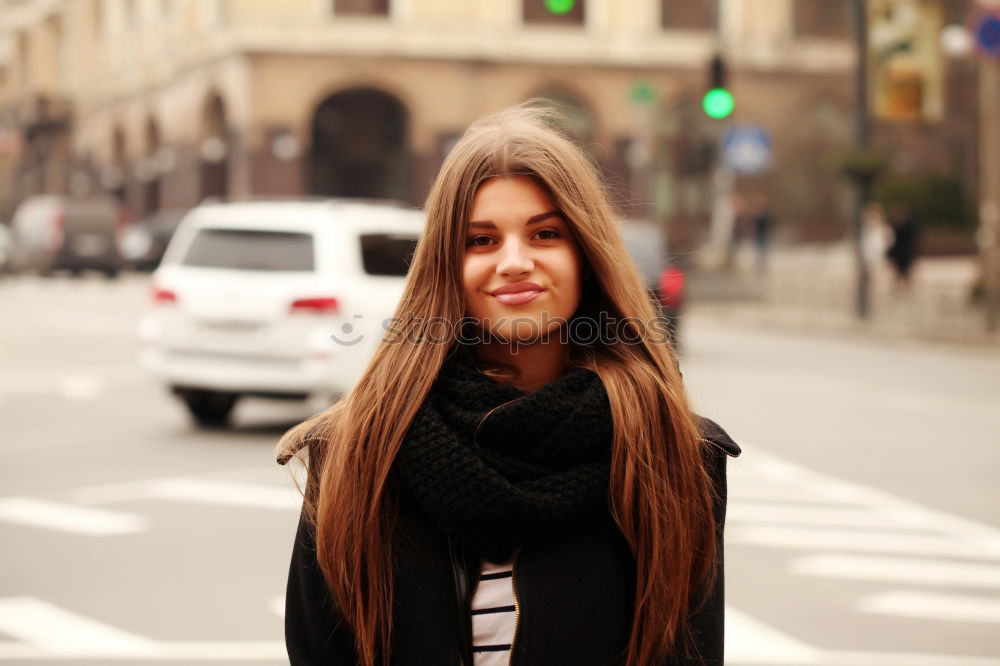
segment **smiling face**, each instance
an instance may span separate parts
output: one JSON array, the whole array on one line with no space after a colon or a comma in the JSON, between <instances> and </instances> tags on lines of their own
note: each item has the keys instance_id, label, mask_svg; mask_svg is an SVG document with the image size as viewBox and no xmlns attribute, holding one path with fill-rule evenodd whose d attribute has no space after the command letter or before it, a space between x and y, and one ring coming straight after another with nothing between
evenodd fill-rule
<instances>
[{"instance_id":1,"label":"smiling face","mask_svg":"<svg viewBox=\"0 0 1000 666\"><path fill-rule=\"evenodd\" d=\"M466 234L463 264L463 292L467 314L504 341L533 342L544 332L551 332L570 319L580 302L581 286L581 252L569 225L564 219L549 195L533 178L526 176L492 177L479 186L474 197Z\"/></svg>"}]
</instances>

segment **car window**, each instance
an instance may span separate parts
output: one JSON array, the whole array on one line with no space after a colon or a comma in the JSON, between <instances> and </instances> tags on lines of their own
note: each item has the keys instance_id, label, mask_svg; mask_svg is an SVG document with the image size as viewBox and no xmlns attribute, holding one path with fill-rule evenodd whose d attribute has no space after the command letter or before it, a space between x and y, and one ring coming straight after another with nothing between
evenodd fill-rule
<instances>
[{"instance_id":1,"label":"car window","mask_svg":"<svg viewBox=\"0 0 1000 666\"><path fill-rule=\"evenodd\" d=\"M360 237L362 254L363 268L367 274L381 276L406 276L418 239L414 236L394 234L365 234Z\"/></svg>"},{"instance_id":2,"label":"car window","mask_svg":"<svg viewBox=\"0 0 1000 666\"><path fill-rule=\"evenodd\" d=\"M280 232L239 229L218 229L206 228L198 231L181 262L185 266L266 271L314 271L314 250L313 235L306 233Z\"/></svg>"}]
</instances>

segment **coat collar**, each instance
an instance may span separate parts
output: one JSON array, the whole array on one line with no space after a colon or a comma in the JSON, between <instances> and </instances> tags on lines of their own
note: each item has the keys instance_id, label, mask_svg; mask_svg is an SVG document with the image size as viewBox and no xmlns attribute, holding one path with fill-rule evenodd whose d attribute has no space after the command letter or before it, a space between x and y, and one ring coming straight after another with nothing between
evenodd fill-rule
<instances>
[{"instance_id":1,"label":"coat collar","mask_svg":"<svg viewBox=\"0 0 1000 666\"><path fill-rule=\"evenodd\" d=\"M737 457L741 454L742 450L728 434L716 423L710 419L700 416L696 417L702 437L710 442L727 455L731 457Z\"/></svg>"}]
</instances>

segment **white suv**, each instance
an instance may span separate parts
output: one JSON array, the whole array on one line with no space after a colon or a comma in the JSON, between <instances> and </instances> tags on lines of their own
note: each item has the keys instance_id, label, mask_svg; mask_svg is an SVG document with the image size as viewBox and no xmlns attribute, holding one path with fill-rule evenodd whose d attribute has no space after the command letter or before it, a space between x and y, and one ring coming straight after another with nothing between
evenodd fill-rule
<instances>
[{"instance_id":1,"label":"white suv","mask_svg":"<svg viewBox=\"0 0 1000 666\"><path fill-rule=\"evenodd\" d=\"M378 343L402 293L407 267L425 220L423 212L384 203L340 201L263 201L203 205L192 210L182 221L152 279L152 306L140 325L142 365L171 388L201 425L224 425L239 397L245 395L304 399L312 395L334 396L348 391L359 377Z\"/></svg>"}]
</instances>

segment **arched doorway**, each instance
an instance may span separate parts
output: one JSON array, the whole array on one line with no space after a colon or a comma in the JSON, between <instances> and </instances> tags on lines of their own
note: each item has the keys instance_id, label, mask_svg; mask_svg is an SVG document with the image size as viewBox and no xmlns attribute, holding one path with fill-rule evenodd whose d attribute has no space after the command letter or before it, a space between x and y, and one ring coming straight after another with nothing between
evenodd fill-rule
<instances>
[{"instance_id":1,"label":"arched doorway","mask_svg":"<svg viewBox=\"0 0 1000 666\"><path fill-rule=\"evenodd\" d=\"M309 163L309 193L320 196L408 200L410 196L409 161L407 142L408 114L403 104L395 97L374 89L356 88L337 93L324 100L317 108L312 121Z\"/></svg>"},{"instance_id":2,"label":"arched doorway","mask_svg":"<svg viewBox=\"0 0 1000 666\"><path fill-rule=\"evenodd\" d=\"M203 116L201 141L199 146L200 168L200 191L201 199L210 198L226 198L229 192L229 171L228 167L230 148L230 134L227 127L224 103L219 94L213 94L206 104Z\"/></svg>"}]
</instances>

